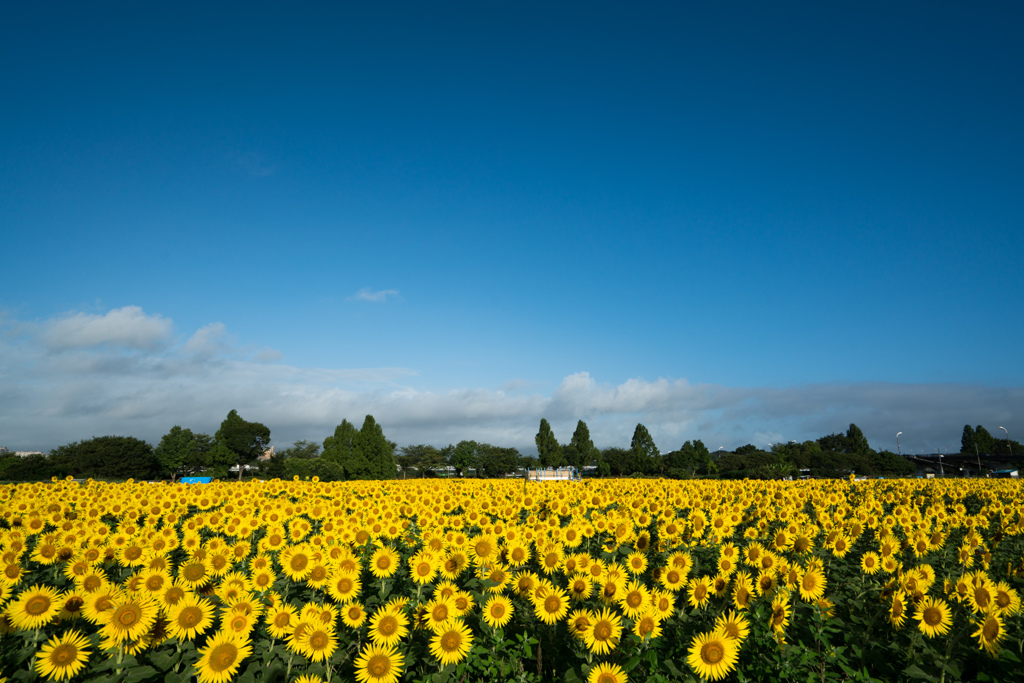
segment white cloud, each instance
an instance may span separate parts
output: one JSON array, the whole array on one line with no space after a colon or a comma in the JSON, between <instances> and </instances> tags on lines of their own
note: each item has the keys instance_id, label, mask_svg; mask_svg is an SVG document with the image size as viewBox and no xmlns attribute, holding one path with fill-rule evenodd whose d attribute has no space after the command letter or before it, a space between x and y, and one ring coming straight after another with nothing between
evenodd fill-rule
<instances>
[{"instance_id":1,"label":"white cloud","mask_svg":"<svg viewBox=\"0 0 1024 683\"><path fill-rule=\"evenodd\" d=\"M270 426L276 444L303 438L323 440L343 418L361 425L364 415L373 414L389 438L401 444L420 443L445 444L467 438L531 450L540 418L548 418L559 440L567 443L580 419L585 420L598 447L627 446L637 422L645 424L663 451L675 449L685 440L702 439L709 448L815 438L859 424L875 448L894 448L897 430L905 451L956 449L963 424L1005 425L1014 436L1024 433L1024 388L942 384L835 383L773 388L692 384L684 379L629 379L617 384L601 383L585 371L566 376L554 391L546 395L517 378L498 388L477 387L438 392L415 385L416 371L399 367L363 368L305 368L283 363L279 352L236 343L222 323L210 323L174 346L170 320L130 306L100 315L75 314L26 325L0 315L0 444L23 450L42 449L105 434L134 435L154 443L175 424L213 433L229 409Z\"/></svg>"},{"instance_id":2,"label":"white cloud","mask_svg":"<svg viewBox=\"0 0 1024 683\"><path fill-rule=\"evenodd\" d=\"M391 289L375 291L368 287L364 287L348 298L348 300L359 301L368 301L378 303L386 301L388 297L397 297L400 292L396 289Z\"/></svg>"},{"instance_id":3,"label":"white cloud","mask_svg":"<svg viewBox=\"0 0 1024 683\"><path fill-rule=\"evenodd\" d=\"M148 316L138 306L126 306L101 315L80 313L68 314L44 324L42 342L52 350L114 346L142 350L155 350L170 341L173 323L159 315Z\"/></svg>"}]
</instances>

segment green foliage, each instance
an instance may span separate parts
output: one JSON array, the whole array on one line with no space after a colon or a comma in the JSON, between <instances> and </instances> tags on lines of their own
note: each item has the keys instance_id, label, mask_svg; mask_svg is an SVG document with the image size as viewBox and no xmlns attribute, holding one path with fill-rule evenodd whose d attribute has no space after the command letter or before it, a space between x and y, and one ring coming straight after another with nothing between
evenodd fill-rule
<instances>
[{"instance_id":1,"label":"green foliage","mask_svg":"<svg viewBox=\"0 0 1024 683\"><path fill-rule=\"evenodd\" d=\"M653 474L660 463L660 452L646 427L642 424L636 424L630 447L632 460L636 472L646 474Z\"/></svg>"},{"instance_id":2,"label":"green foliage","mask_svg":"<svg viewBox=\"0 0 1024 683\"><path fill-rule=\"evenodd\" d=\"M396 463L405 476L436 476L435 470L443 466L447 459L443 451L431 445L420 444L401 447L395 458Z\"/></svg>"},{"instance_id":3,"label":"green foliage","mask_svg":"<svg viewBox=\"0 0 1024 683\"><path fill-rule=\"evenodd\" d=\"M701 440L691 441L687 440L679 450L664 454L664 465L669 475L674 478L691 477L701 474L708 475L716 471L716 466L712 460L710 452Z\"/></svg>"},{"instance_id":4,"label":"green foliage","mask_svg":"<svg viewBox=\"0 0 1024 683\"><path fill-rule=\"evenodd\" d=\"M514 448L505 448L493 446L489 444L478 444L476 451L477 466L483 477L498 477L514 473L519 466L521 456L518 450Z\"/></svg>"},{"instance_id":5,"label":"green foliage","mask_svg":"<svg viewBox=\"0 0 1024 683\"><path fill-rule=\"evenodd\" d=\"M386 438L380 425L376 423L372 415L367 415L359 432L358 447L365 458L369 467L369 478L379 480L396 478L397 466L394 457L394 447Z\"/></svg>"},{"instance_id":6,"label":"green foliage","mask_svg":"<svg viewBox=\"0 0 1024 683\"><path fill-rule=\"evenodd\" d=\"M565 457L561 446L554 435L549 423L545 418L541 418L539 430L535 438L535 442L538 450L538 464L542 467L560 467L565 464Z\"/></svg>"},{"instance_id":7,"label":"green foliage","mask_svg":"<svg viewBox=\"0 0 1024 683\"><path fill-rule=\"evenodd\" d=\"M590 437L589 429L583 420L579 420L569 444L563 448L565 464L580 469L584 466L596 463L600 458L600 452L595 446Z\"/></svg>"},{"instance_id":8,"label":"green foliage","mask_svg":"<svg viewBox=\"0 0 1024 683\"><path fill-rule=\"evenodd\" d=\"M197 474L210 467L211 463L210 453L214 446L214 441L212 437L204 433L195 434L190 430L176 425L166 434L162 438L155 450L154 454L162 469L164 474L174 479Z\"/></svg>"},{"instance_id":9,"label":"green foliage","mask_svg":"<svg viewBox=\"0 0 1024 683\"><path fill-rule=\"evenodd\" d=\"M216 445L222 448L218 451L216 459L222 462L226 455L225 449L234 455L234 460L239 469L238 475L241 480L245 466L252 464L270 447L270 429L261 423L245 421L233 408L222 423L215 435Z\"/></svg>"},{"instance_id":10,"label":"green foliage","mask_svg":"<svg viewBox=\"0 0 1024 683\"><path fill-rule=\"evenodd\" d=\"M467 440L459 442L451 451L449 458L448 464L455 469L458 476L464 476L469 469L476 467L477 445L476 441Z\"/></svg>"}]
</instances>

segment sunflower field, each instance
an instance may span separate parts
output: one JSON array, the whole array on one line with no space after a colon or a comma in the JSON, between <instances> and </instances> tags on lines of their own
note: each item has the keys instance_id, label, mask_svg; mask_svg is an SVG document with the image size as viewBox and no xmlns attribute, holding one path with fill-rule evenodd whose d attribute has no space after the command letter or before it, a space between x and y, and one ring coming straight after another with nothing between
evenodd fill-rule
<instances>
[{"instance_id":1,"label":"sunflower field","mask_svg":"<svg viewBox=\"0 0 1024 683\"><path fill-rule=\"evenodd\" d=\"M305 480L198 485L59 481L0 486L0 673L7 681L242 682L553 681L604 683L721 680L979 680L1024 680L1020 590L1024 577L1024 499L1015 480L743 481L614 480L532 483L515 480L437 480L325 483Z\"/></svg>"}]
</instances>

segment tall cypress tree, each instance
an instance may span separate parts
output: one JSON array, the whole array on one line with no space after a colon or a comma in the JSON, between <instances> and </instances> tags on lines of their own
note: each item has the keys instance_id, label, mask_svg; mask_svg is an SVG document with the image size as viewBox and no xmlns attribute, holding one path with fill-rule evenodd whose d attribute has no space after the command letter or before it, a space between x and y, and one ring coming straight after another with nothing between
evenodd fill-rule
<instances>
[{"instance_id":1,"label":"tall cypress tree","mask_svg":"<svg viewBox=\"0 0 1024 683\"><path fill-rule=\"evenodd\" d=\"M600 453L590 438L589 429L583 420L579 420L575 431L569 443L563 450L566 464L579 469L600 459Z\"/></svg>"},{"instance_id":2,"label":"tall cypress tree","mask_svg":"<svg viewBox=\"0 0 1024 683\"><path fill-rule=\"evenodd\" d=\"M535 442L538 450L538 458L539 464L543 467L558 467L564 464L565 459L563 455L562 448L555 437L548 421L543 417L540 422L539 430L535 438Z\"/></svg>"},{"instance_id":3,"label":"tall cypress tree","mask_svg":"<svg viewBox=\"0 0 1024 683\"><path fill-rule=\"evenodd\" d=\"M374 479L396 479L397 466L394 459L393 448L384 435L382 428L376 422L372 415L367 415L361 428L357 442L363 455L369 463L370 477Z\"/></svg>"}]
</instances>

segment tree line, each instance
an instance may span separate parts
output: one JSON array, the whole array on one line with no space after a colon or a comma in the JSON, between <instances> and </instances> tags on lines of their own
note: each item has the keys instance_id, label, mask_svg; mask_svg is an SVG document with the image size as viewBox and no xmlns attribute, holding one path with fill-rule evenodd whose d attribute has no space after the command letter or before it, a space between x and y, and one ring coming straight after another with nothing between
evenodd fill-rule
<instances>
[{"instance_id":1,"label":"tree line","mask_svg":"<svg viewBox=\"0 0 1024 683\"><path fill-rule=\"evenodd\" d=\"M45 456L0 456L0 479L22 481L67 477L107 479L176 480L186 476L241 477L320 479L330 481L449 476L504 477L526 468L574 467L585 476L602 477L650 476L681 479L698 477L771 479L802 476L843 477L851 473L870 476L911 476L916 470L914 463L890 451L872 449L860 428L851 423L845 433L830 434L815 440L772 444L766 449L747 444L731 451L710 451L701 440L687 440L677 449L662 454L645 426L637 423L629 447L596 448L586 423L580 419L568 443L559 443L547 419L542 418L535 439L537 455L523 455L518 449L467 440L441 447L425 444L401 446L387 439L372 415L367 415L359 429L345 418L322 443L302 440L277 451L270 448L270 429L261 423L247 421L232 409L213 436L176 425L155 446L134 437L104 436L60 446ZM965 425L960 452L973 454L1024 453L1018 442L995 438L982 426Z\"/></svg>"}]
</instances>

